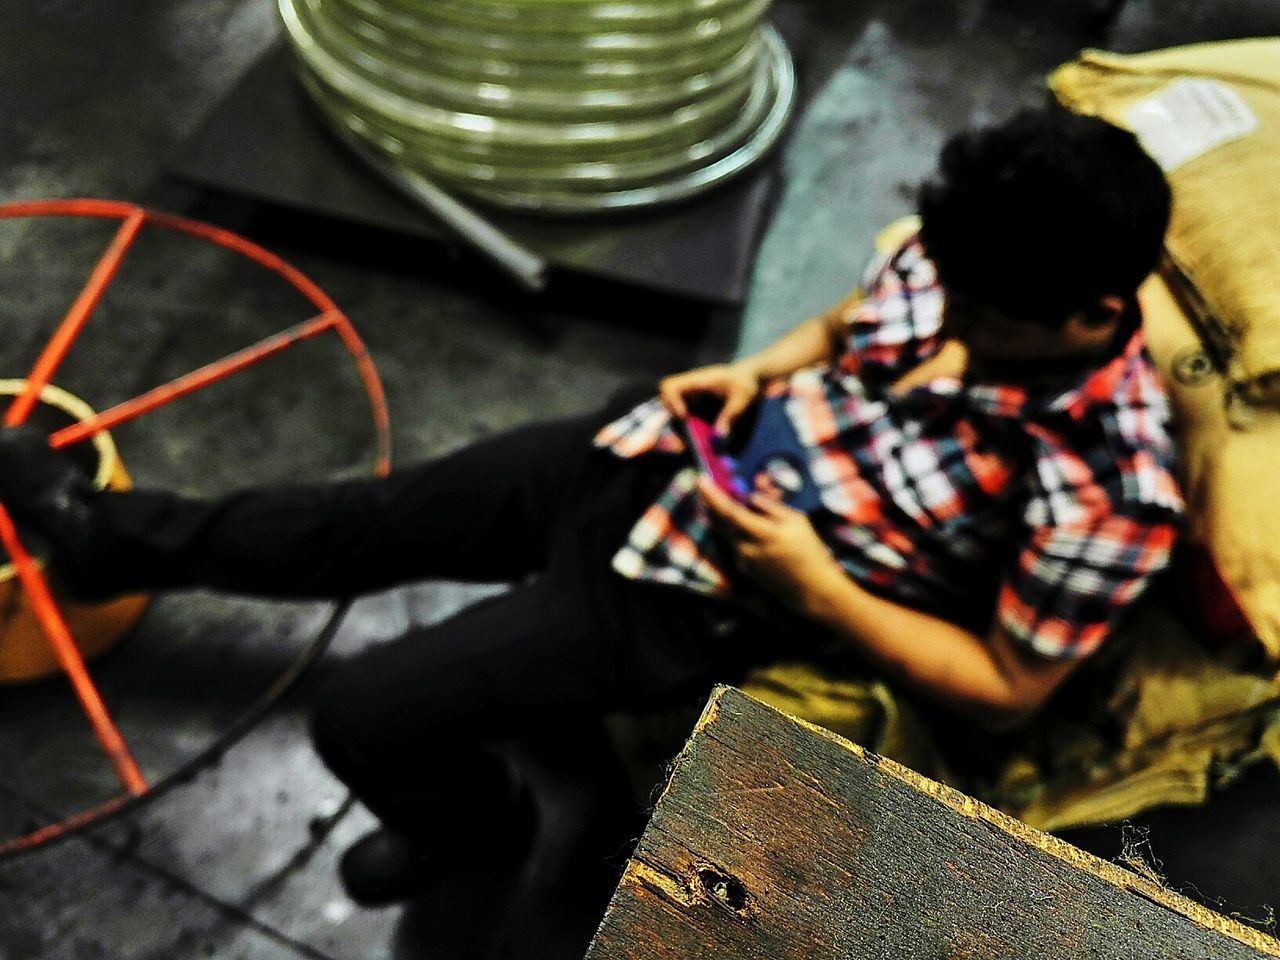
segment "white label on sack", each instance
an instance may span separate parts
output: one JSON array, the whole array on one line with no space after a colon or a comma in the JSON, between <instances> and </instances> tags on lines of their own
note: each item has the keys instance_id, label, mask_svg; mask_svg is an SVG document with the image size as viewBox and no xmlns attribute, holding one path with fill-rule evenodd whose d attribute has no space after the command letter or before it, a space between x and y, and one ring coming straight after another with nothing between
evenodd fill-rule
<instances>
[{"instance_id":1,"label":"white label on sack","mask_svg":"<svg viewBox=\"0 0 1280 960\"><path fill-rule=\"evenodd\" d=\"M1257 128L1258 118L1234 89L1214 80L1202 78L1185 78L1173 82L1134 104L1125 115L1127 124L1164 171L1168 172L1222 144L1241 138Z\"/></svg>"}]
</instances>

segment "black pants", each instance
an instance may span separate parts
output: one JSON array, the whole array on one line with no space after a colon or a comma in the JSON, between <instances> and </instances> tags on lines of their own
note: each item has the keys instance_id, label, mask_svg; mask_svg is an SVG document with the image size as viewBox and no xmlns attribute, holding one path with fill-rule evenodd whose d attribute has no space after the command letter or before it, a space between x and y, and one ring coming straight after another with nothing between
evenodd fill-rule
<instances>
[{"instance_id":1,"label":"black pants","mask_svg":"<svg viewBox=\"0 0 1280 960\"><path fill-rule=\"evenodd\" d=\"M637 518L684 461L657 454L626 461L592 447L591 437L624 403L596 415L528 427L487 439L437 461L396 472L388 479L244 492L212 505L152 494L116 499L115 571L124 586L204 585L263 595L294 597L352 594L428 577L514 583L510 591L464 610L452 618L373 647L331 668L314 704L314 744L328 765L374 813L390 825L412 832L428 811L444 818L502 792L503 772L484 747L489 741L516 736L582 736L606 712L645 707L675 694L733 679L761 654L766 625L736 607L673 587L630 581L611 570L611 559ZM575 748L598 750L598 741L586 736Z\"/></svg>"},{"instance_id":2,"label":"black pants","mask_svg":"<svg viewBox=\"0 0 1280 960\"><path fill-rule=\"evenodd\" d=\"M404 549L420 555L403 558L415 575L516 582L510 591L464 610L449 620L366 650L336 670L317 699L313 728L316 746L327 763L378 816L410 832L429 810L437 818L464 811L500 789L501 772L483 746L489 739L516 736L569 737L568 750L599 750L599 739L588 735L604 712L645 706L696 686L733 679L759 652L761 630L731 607L669 587L638 583L615 574L609 563L635 520L669 478L676 464L665 458L623 462L590 446L599 417L526 428L486 441L399 478L383 509L403 522Z\"/></svg>"}]
</instances>

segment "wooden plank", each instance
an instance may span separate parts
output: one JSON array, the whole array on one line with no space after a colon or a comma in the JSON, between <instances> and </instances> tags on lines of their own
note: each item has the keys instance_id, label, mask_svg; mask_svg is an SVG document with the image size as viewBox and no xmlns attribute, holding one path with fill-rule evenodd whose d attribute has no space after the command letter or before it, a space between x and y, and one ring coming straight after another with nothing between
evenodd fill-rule
<instances>
[{"instance_id":1,"label":"wooden plank","mask_svg":"<svg viewBox=\"0 0 1280 960\"><path fill-rule=\"evenodd\" d=\"M587 955L589 960L711 960L814 958L956 960L1043 960L1047 958L1234 960L1280 956L1280 942L1139 877L816 727L786 717L729 687L715 692L679 759Z\"/></svg>"}]
</instances>

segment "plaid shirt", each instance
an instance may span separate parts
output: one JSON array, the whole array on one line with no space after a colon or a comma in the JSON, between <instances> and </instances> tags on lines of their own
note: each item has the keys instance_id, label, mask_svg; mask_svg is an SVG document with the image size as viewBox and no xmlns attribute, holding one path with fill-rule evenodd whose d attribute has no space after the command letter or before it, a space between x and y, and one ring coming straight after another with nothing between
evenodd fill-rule
<instances>
[{"instance_id":1,"label":"plaid shirt","mask_svg":"<svg viewBox=\"0 0 1280 960\"><path fill-rule=\"evenodd\" d=\"M821 492L822 508L809 516L817 532L853 580L880 596L985 631L994 613L1010 635L1043 657L1082 659L1099 647L1120 612L1168 562L1183 506L1174 478L1168 404L1138 333L1102 367L1052 388L1031 389L945 377L896 395L889 386L940 348L943 292L917 238L912 237L894 253L873 262L865 281L866 297L841 308L848 331L846 348L831 366L803 370L767 386L766 395L780 398L810 454L810 471ZM671 584L711 594L741 595L750 585L731 583L729 549L710 533L707 515L696 493L696 470L691 465L678 470L667 488L638 521L613 563L624 576ZM683 452L684 443L656 398L602 429L595 442L622 457Z\"/></svg>"}]
</instances>

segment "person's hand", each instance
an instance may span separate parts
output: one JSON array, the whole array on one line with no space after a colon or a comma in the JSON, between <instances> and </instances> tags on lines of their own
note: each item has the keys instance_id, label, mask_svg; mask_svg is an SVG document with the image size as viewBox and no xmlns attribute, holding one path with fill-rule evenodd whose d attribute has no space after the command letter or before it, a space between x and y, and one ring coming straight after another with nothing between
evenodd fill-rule
<instances>
[{"instance_id":1,"label":"person's hand","mask_svg":"<svg viewBox=\"0 0 1280 960\"><path fill-rule=\"evenodd\" d=\"M760 492L753 493L746 503L739 502L717 487L709 478L699 477L699 492L716 528L732 547L738 570L759 584L785 604L799 610L806 608L805 600L823 578L835 575L843 578L843 571L804 513L784 504L778 496Z\"/></svg>"},{"instance_id":2,"label":"person's hand","mask_svg":"<svg viewBox=\"0 0 1280 960\"><path fill-rule=\"evenodd\" d=\"M721 405L715 424L716 431L727 434L735 418L746 409L759 393L761 388L759 376L746 364L740 362L731 364L719 364L698 368L664 378L659 384L659 395L666 409L674 416L682 418L688 415L687 398L691 395L711 395L720 399Z\"/></svg>"}]
</instances>

